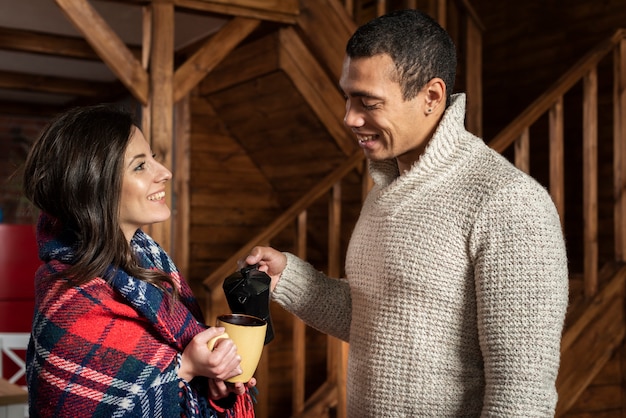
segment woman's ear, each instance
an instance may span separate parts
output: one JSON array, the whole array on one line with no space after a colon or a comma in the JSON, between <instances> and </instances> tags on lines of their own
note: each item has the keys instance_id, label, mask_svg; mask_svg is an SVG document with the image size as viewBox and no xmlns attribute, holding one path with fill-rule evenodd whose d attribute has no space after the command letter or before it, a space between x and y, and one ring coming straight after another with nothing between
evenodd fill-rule
<instances>
[{"instance_id":1,"label":"woman's ear","mask_svg":"<svg viewBox=\"0 0 626 418\"><path fill-rule=\"evenodd\" d=\"M426 104L426 111L428 114L435 113L441 113L445 110L446 100L446 86L444 81L440 78L435 78L431 79L425 86L426 98L425 96Z\"/></svg>"}]
</instances>

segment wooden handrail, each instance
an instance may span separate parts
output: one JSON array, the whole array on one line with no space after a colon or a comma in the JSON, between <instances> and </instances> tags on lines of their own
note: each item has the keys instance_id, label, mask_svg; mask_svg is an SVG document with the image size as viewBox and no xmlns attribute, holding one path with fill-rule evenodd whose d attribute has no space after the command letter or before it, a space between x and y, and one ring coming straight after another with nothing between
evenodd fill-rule
<instances>
[{"instance_id":1,"label":"wooden handrail","mask_svg":"<svg viewBox=\"0 0 626 418\"><path fill-rule=\"evenodd\" d=\"M613 52L616 63L614 67L615 78L613 91L615 112L614 119L614 140L616 152L614 157L615 187L615 261L622 261L624 254L623 248L626 232L624 221L626 209L621 201L621 192L624 175L624 155L620 155L624 133L621 119L626 103L623 91L624 67L620 62L624 60L622 49L626 38L626 29L619 29L611 37L597 45L562 76L543 94L529 106L498 135L489 144L492 148L501 153L511 146L515 146L514 162L516 166L529 173L530 162L529 139L530 128L543 114L549 113L550 167L550 192L562 220L564 220L565 205L564 200L563 120L563 96L578 83L582 83L583 89L582 105L583 111L582 129L583 149L582 185L583 207L583 273L585 296L590 301L598 292L598 233L598 108L598 66L601 60Z\"/></svg>"},{"instance_id":2,"label":"wooden handrail","mask_svg":"<svg viewBox=\"0 0 626 418\"><path fill-rule=\"evenodd\" d=\"M250 240L236 252L225 262L208 276L203 282L205 289L209 291L216 286L221 284L224 278L235 270L237 266L237 261L246 255L250 249L259 244L268 242L292 222L296 217L318 199L326 193L349 172L357 167L364 159L363 151L359 150L353 154L341 165L323 179L305 195L297 201L266 228Z\"/></svg>"},{"instance_id":3,"label":"wooden handrail","mask_svg":"<svg viewBox=\"0 0 626 418\"><path fill-rule=\"evenodd\" d=\"M562 76L543 94L530 105L516 118L496 136L493 140L489 141L489 145L498 152L502 152L510 146L518 139L526 127L530 126L535 122L554 105L554 103L578 82L619 44L622 39L626 38L626 29L619 29L608 39L602 42L582 58L568 71Z\"/></svg>"}]
</instances>

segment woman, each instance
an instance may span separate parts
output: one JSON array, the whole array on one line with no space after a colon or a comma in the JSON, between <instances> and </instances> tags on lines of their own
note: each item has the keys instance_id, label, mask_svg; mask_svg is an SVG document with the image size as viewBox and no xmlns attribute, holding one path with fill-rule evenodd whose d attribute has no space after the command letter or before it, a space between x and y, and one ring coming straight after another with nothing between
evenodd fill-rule
<instances>
[{"instance_id":1,"label":"woman","mask_svg":"<svg viewBox=\"0 0 626 418\"><path fill-rule=\"evenodd\" d=\"M165 200L165 186L172 174L155 159L146 140L129 113L106 105L73 109L53 120L33 146L26 162L24 178L25 195L41 210L38 226L39 254L44 263L35 276L36 305L27 357L30 417L94 416L191 417L254 417L249 391L256 383L253 378L248 384L226 385L224 380L241 373L240 358L231 339L220 339L213 351L208 351L207 342L224 331L221 327L206 328L198 305L189 287L167 254L140 227L169 219L170 211Z\"/></svg>"}]
</instances>

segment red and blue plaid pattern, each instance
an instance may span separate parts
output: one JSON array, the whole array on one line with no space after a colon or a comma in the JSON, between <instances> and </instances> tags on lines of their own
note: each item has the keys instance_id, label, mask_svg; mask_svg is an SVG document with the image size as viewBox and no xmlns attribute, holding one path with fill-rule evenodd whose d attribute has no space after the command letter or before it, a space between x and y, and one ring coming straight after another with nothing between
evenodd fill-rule
<instances>
[{"instance_id":1,"label":"red and blue plaid pattern","mask_svg":"<svg viewBox=\"0 0 626 418\"><path fill-rule=\"evenodd\" d=\"M31 417L79 417L90 416L113 417L218 417L217 412L207 403L207 379L196 378L189 384L181 385L177 373L180 354L194 335L206 328L198 305L188 285L180 276L171 258L148 236L139 229L130 243L143 267L160 269L170 274L179 288L181 297L177 302L155 286L130 276L121 270L110 270L107 279L95 278L80 287L63 286L65 280L52 277L52 273L61 272L70 264L73 256L72 245L61 225L49 216L41 215L38 227L40 257L46 263L38 271L35 278L36 303L30 342L27 353L27 374ZM249 404L249 397L245 394L236 403Z\"/></svg>"}]
</instances>

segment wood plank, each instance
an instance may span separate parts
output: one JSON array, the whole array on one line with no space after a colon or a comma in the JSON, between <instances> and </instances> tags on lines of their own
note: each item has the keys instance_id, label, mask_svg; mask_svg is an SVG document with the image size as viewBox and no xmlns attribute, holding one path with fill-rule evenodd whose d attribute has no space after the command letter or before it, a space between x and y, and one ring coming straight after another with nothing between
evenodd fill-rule
<instances>
[{"instance_id":1,"label":"wood plank","mask_svg":"<svg viewBox=\"0 0 626 418\"><path fill-rule=\"evenodd\" d=\"M482 53L483 43L481 30L473 20L468 19L466 29L465 46L467 51L467 55L465 61L465 88L467 96L467 111L466 124L469 131L480 137L483 137L483 118L482 111L483 107L482 66L483 60Z\"/></svg>"},{"instance_id":2,"label":"wood plank","mask_svg":"<svg viewBox=\"0 0 626 418\"><path fill-rule=\"evenodd\" d=\"M280 58L281 68L286 72L319 119L329 132L345 155L351 155L357 148L356 141L343 123L343 117L345 110L345 102L337 87L336 83L330 80L293 29L288 28L280 31L281 54Z\"/></svg>"},{"instance_id":3,"label":"wood plank","mask_svg":"<svg viewBox=\"0 0 626 418\"><path fill-rule=\"evenodd\" d=\"M268 10L276 12L284 13L297 14L299 11L298 0L198 0L199 2L219 4L236 5L240 7L245 7L263 10Z\"/></svg>"},{"instance_id":4,"label":"wood plank","mask_svg":"<svg viewBox=\"0 0 626 418\"><path fill-rule=\"evenodd\" d=\"M549 117L549 185L550 193L560 217L562 225L564 225L565 215L565 189L564 166L564 134L563 97L561 96L554 104L550 110Z\"/></svg>"},{"instance_id":5,"label":"wood plank","mask_svg":"<svg viewBox=\"0 0 626 418\"><path fill-rule=\"evenodd\" d=\"M289 24L295 23L296 18L300 11L299 5L297 0L285 0L277 3L273 0L268 1L262 0L218 0L214 1L206 0L175 0L176 7L178 7L213 13L251 18Z\"/></svg>"},{"instance_id":6,"label":"wood plank","mask_svg":"<svg viewBox=\"0 0 626 418\"><path fill-rule=\"evenodd\" d=\"M279 45L277 33L273 33L253 42L248 43L239 47L230 53L202 82L199 89L201 95L208 95L235 85L259 78L267 74L275 71L279 69L278 54Z\"/></svg>"},{"instance_id":7,"label":"wood plank","mask_svg":"<svg viewBox=\"0 0 626 418\"><path fill-rule=\"evenodd\" d=\"M626 39L622 39L614 52L614 84L613 99L614 105L613 110L614 130L613 134L614 154L614 185L613 190L615 202L614 205L614 215L615 223L614 227L615 245L615 256L617 261L626 261L626 193L623 192L626 190Z\"/></svg>"},{"instance_id":8,"label":"wood plank","mask_svg":"<svg viewBox=\"0 0 626 418\"><path fill-rule=\"evenodd\" d=\"M593 322L607 306L609 302L619 296L626 286L626 268L621 268L612 279L592 301L587 301L582 308L585 311L578 317L574 323L569 324L562 338L561 345L561 351L562 355L569 350L578 337L589 327L592 326ZM570 296L572 294L572 289L570 289ZM576 298L570 297L570 301ZM584 301L581 297L580 301Z\"/></svg>"},{"instance_id":9,"label":"wood plank","mask_svg":"<svg viewBox=\"0 0 626 418\"><path fill-rule=\"evenodd\" d=\"M240 17L236 17L228 23L217 33L212 36L198 51L176 70L174 77L174 101L177 101L187 94L209 73L244 39L260 24L260 20Z\"/></svg>"},{"instance_id":10,"label":"wood plank","mask_svg":"<svg viewBox=\"0 0 626 418\"><path fill-rule=\"evenodd\" d=\"M0 28L0 49L34 53L62 57L101 61L100 58L91 46L85 40L81 38L51 34L33 31L7 28ZM133 49L134 56L138 56L139 49Z\"/></svg>"},{"instance_id":11,"label":"wood plank","mask_svg":"<svg viewBox=\"0 0 626 418\"><path fill-rule=\"evenodd\" d=\"M329 74L336 81L340 79L347 41L356 29L356 25L339 1L331 0L301 0L302 8L308 12L299 14L297 21L298 29L303 32L316 57L318 63L328 69Z\"/></svg>"},{"instance_id":12,"label":"wood plank","mask_svg":"<svg viewBox=\"0 0 626 418\"><path fill-rule=\"evenodd\" d=\"M515 166L525 173L530 174L530 139L529 130L530 129L526 128L519 137L514 143L515 152L514 153Z\"/></svg>"},{"instance_id":13,"label":"wood plank","mask_svg":"<svg viewBox=\"0 0 626 418\"><path fill-rule=\"evenodd\" d=\"M258 192L246 195L245 199L243 198L239 201L217 195L210 195L199 189L194 186L194 194L192 194L191 203L194 208L212 208L217 205L231 208L242 204L243 202L246 206L253 207L269 206L273 205L278 208L279 207L276 201L276 197L274 194Z\"/></svg>"},{"instance_id":14,"label":"wood plank","mask_svg":"<svg viewBox=\"0 0 626 418\"><path fill-rule=\"evenodd\" d=\"M299 0L192 0L173 0L177 8L235 16L239 16L283 23L295 23L296 16L300 13ZM142 5L145 6L150 4L152 0L99 0L103 1Z\"/></svg>"},{"instance_id":15,"label":"wood plank","mask_svg":"<svg viewBox=\"0 0 626 418\"><path fill-rule=\"evenodd\" d=\"M13 404L28 403L28 393L20 387L7 381L6 379L0 378L0 406L13 405Z\"/></svg>"},{"instance_id":16,"label":"wood plank","mask_svg":"<svg viewBox=\"0 0 626 418\"><path fill-rule=\"evenodd\" d=\"M319 181L312 189L278 217L262 232L253 237L224 263L224 267L216 270L203 281L205 287L208 288L214 287L214 284L223 277L226 270L248 252L251 247L261 242L265 242L269 241L280 231L287 225L292 222L295 217L312 203L316 201L337 181L361 163L364 157L362 152L356 152L340 166L324 178Z\"/></svg>"},{"instance_id":17,"label":"wood plank","mask_svg":"<svg viewBox=\"0 0 626 418\"><path fill-rule=\"evenodd\" d=\"M598 287L598 188L598 97L598 86L597 69L593 68L584 78L583 88L584 92L583 108L583 198L584 240L584 262L585 298L591 298L596 294Z\"/></svg>"},{"instance_id":18,"label":"wood plank","mask_svg":"<svg viewBox=\"0 0 626 418\"><path fill-rule=\"evenodd\" d=\"M189 234L191 214L190 191L190 120L189 97L188 95L184 99L179 101L175 107L175 126L174 145L176 152L173 164L176 169L176 174L173 179L173 192L176 197L175 205L172 209L173 225L174 232L173 247L175 250L173 258L179 270L183 275L183 277L187 277L190 260L189 253Z\"/></svg>"},{"instance_id":19,"label":"wood plank","mask_svg":"<svg viewBox=\"0 0 626 418\"><path fill-rule=\"evenodd\" d=\"M592 385L585 390L568 414L568 418L570 414L591 413L599 413L612 410L615 411L620 409L621 405L621 389L620 385Z\"/></svg>"},{"instance_id":20,"label":"wood plank","mask_svg":"<svg viewBox=\"0 0 626 418\"><path fill-rule=\"evenodd\" d=\"M150 117L150 142L152 146L152 151L160 157L162 163L176 175L176 167L173 167L174 142L173 135L173 126L174 104L173 100L174 56L174 6L171 2L163 1L152 2L151 11L152 23L151 28L150 75L150 96L148 97ZM168 253L173 252L172 217L166 221L153 225L151 229L152 236ZM166 201L169 207L172 208L173 198L172 193L173 187L171 182L166 182Z\"/></svg>"},{"instance_id":21,"label":"wood plank","mask_svg":"<svg viewBox=\"0 0 626 418\"><path fill-rule=\"evenodd\" d=\"M623 305L624 301L622 292L619 297L611 299L595 320L592 326L588 327L585 331L567 351L562 354L560 369L556 384L559 395L556 411L556 417L562 416L568 411L610 358L614 350L622 343L625 333ZM595 330L602 330L601 334Z\"/></svg>"},{"instance_id":22,"label":"wood plank","mask_svg":"<svg viewBox=\"0 0 626 418\"><path fill-rule=\"evenodd\" d=\"M293 361L293 369L292 367L293 381L291 390L292 394L292 415L299 415L304 409L305 396L306 364L306 325L294 315L292 317L292 339L293 347L292 351ZM305 210L298 215L296 222L296 250L295 254L302 259L307 260L307 211Z\"/></svg>"},{"instance_id":23,"label":"wood plank","mask_svg":"<svg viewBox=\"0 0 626 418\"><path fill-rule=\"evenodd\" d=\"M113 92L120 92L121 90L118 83L111 83L83 80L79 80L60 77L36 75L5 71L0 71L0 88L15 90L20 90L45 93L63 94L69 96L92 97L110 97Z\"/></svg>"},{"instance_id":24,"label":"wood plank","mask_svg":"<svg viewBox=\"0 0 626 418\"><path fill-rule=\"evenodd\" d=\"M337 405L337 387L327 381L322 385L307 399L303 413L293 417L298 418L318 418L322 417L324 418L329 417L329 409Z\"/></svg>"},{"instance_id":25,"label":"wood plank","mask_svg":"<svg viewBox=\"0 0 626 418\"><path fill-rule=\"evenodd\" d=\"M87 0L54 0L72 23L85 38L104 62L140 103L146 104L148 99L148 75L139 62L119 37L90 4Z\"/></svg>"},{"instance_id":26,"label":"wood plank","mask_svg":"<svg viewBox=\"0 0 626 418\"><path fill-rule=\"evenodd\" d=\"M230 226L250 228L256 228L259 224L271 222L280 212L279 207L257 209L257 208L239 204L235 206L230 206L224 207L220 205L218 207L214 206L194 206L194 209L199 209L193 217L194 228L201 226ZM214 199L217 203L223 199Z\"/></svg>"}]
</instances>

